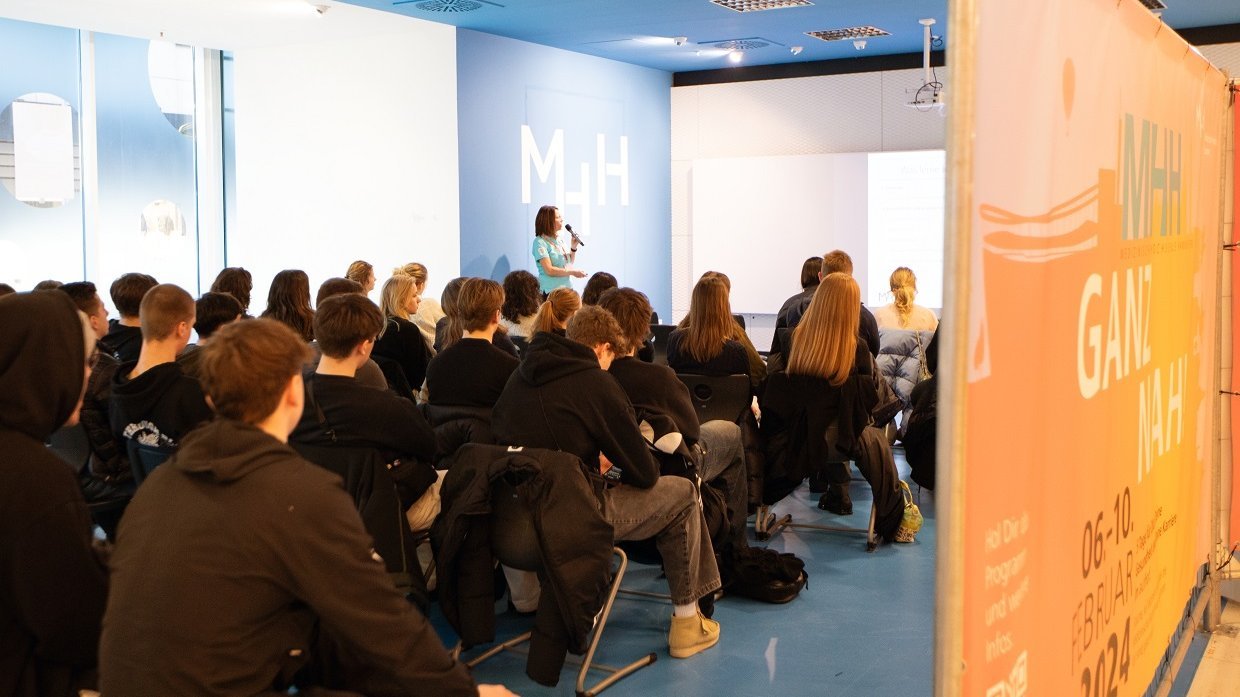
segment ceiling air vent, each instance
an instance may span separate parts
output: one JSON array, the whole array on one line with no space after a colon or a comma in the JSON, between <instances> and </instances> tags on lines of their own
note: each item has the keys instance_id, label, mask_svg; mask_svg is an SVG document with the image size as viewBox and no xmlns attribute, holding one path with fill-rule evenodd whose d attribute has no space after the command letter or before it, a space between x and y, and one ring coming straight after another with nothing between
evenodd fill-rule
<instances>
[{"instance_id":1,"label":"ceiling air vent","mask_svg":"<svg viewBox=\"0 0 1240 697\"><path fill-rule=\"evenodd\" d=\"M826 41L851 40L891 35L890 33L873 26L861 26L837 29L806 32L807 35Z\"/></svg>"},{"instance_id":2,"label":"ceiling air vent","mask_svg":"<svg viewBox=\"0 0 1240 697\"><path fill-rule=\"evenodd\" d=\"M467 12L477 10L486 5L499 6L494 3L474 0L398 0L392 5L408 4L412 3L416 9L431 12Z\"/></svg>"},{"instance_id":3,"label":"ceiling air vent","mask_svg":"<svg viewBox=\"0 0 1240 697\"><path fill-rule=\"evenodd\" d=\"M780 9L803 6L811 6L815 3L806 0L709 0L714 4L738 12L747 12Z\"/></svg>"},{"instance_id":4,"label":"ceiling air vent","mask_svg":"<svg viewBox=\"0 0 1240 697\"><path fill-rule=\"evenodd\" d=\"M1161 11L1167 9L1166 3L1161 0L1139 0L1143 6L1152 11Z\"/></svg>"},{"instance_id":5,"label":"ceiling air vent","mask_svg":"<svg viewBox=\"0 0 1240 697\"><path fill-rule=\"evenodd\" d=\"M763 48L771 45L771 42L758 38L747 38L713 42L706 44L716 48L734 51L742 51Z\"/></svg>"}]
</instances>

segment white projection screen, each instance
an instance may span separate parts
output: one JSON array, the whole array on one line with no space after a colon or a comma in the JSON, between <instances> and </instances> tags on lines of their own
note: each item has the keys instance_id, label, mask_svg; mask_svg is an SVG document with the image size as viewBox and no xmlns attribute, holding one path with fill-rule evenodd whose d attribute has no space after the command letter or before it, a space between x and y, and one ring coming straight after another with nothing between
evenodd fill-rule
<instances>
[{"instance_id":1,"label":"white projection screen","mask_svg":"<svg viewBox=\"0 0 1240 697\"><path fill-rule=\"evenodd\" d=\"M933 308L941 307L943 239L944 151L928 151L707 159L694 160L691 178L692 279L711 269L729 274L733 285L731 300L734 313L773 314L787 297L799 290L799 271L804 260L838 247L849 253L867 306L891 302L886 280L895 267L910 266L918 276L918 303Z\"/></svg>"}]
</instances>

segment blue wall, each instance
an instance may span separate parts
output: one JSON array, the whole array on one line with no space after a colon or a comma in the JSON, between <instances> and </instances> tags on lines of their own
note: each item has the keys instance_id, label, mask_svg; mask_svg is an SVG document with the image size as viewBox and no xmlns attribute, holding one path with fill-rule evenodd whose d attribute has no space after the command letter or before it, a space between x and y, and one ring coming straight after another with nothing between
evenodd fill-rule
<instances>
[{"instance_id":1,"label":"blue wall","mask_svg":"<svg viewBox=\"0 0 1240 697\"><path fill-rule=\"evenodd\" d=\"M644 291L662 317L670 317L670 106L671 74L468 30L457 31L462 274L500 280L512 269L536 270L530 254L535 213L542 204L554 204L587 244L576 265L587 272L609 271L623 284ZM627 206L622 200L622 139L627 140ZM523 172L528 172L529 201L524 201ZM537 163L542 162L547 181L540 181ZM562 144L562 157L557 157L557 144ZM601 133L603 156L598 158ZM581 291L584 280L573 283Z\"/></svg>"}]
</instances>

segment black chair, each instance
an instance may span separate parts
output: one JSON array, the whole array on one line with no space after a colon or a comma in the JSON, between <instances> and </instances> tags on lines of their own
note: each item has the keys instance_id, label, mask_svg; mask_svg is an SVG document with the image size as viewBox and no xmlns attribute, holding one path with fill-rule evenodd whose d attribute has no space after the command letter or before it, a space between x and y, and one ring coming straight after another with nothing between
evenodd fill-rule
<instances>
[{"instance_id":1,"label":"black chair","mask_svg":"<svg viewBox=\"0 0 1240 697\"><path fill-rule=\"evenodd\" d=\"M879 546L874 529L876 518L876 509L872 500L868 524L867 528L862 528L793 522L790 514L779 517L770 512L771 505L764 504L760 505L755 516L755 535L759 541L766 541L786 528L815 530L829 532L862 533L866 534L866 552L872 552ZM836 444L838 437L838 425L833 424L827 429L826 438L828 444L826 465L846 468L850 467L850 458L837 449Z\"/></svg>"},{"instance_id":2,"label":"black chair","mask_svg":"<svg viewBox=\"0 0 1240 697\"><path fill-rule=\"evenodd\" d=\"M103 530L107 539L114 542L118 523L132 495L131 489L108 485L90 475L88 467L91 451L85 427L80 424L72 427L63 427L50 436L48 444L49 450L65 460L78 476L92 521Z\"/></svg>"},{"instance_id":3,"label":"black chair","mask_svg":"<svg viewBox=\"0 0 1240 697\"><path fill-rule=\"evenodd\" d=\"M500 476L491 486L490 540L493 555L500 563L515 569L538 572L542 565L538 537L529 508L507 476ZM626 553L618 547L613 547L613 555L618 558L618 566L613 574L606 600L597 617L588 648L580 663L575 689L578 697L593 697L628 675L655 662L657 655L652 652L626 665L617 667L594 663L594 657L604 631L628 564ZM505 651L522 652L519 647L531 638L533 632L527 631L511 639L497 644L478 656L466 662L471 669L488 659ZM588 687L584 684L590 669L608 673L607 677ZM578 663L577 659L569 656L568 661Z\"/></svg>"},{"instance_id":4,"label":"black chair","mask_svg":"<svg viewBox=\"0 0 1240 697\"><path fill-rule=\"evenodd\" d=\"M519 354L523 354L528 346L529 341L528 337L518 336L509 334L509 337L517 349Z\"/></svg>"},{"instance_id":5,"label":"black chair","mask_svg":"<svg viewBox=\"0 0 1240 697\"><path fill-rule=\"evenodd\" d=\"M733 318L742 329L746 329L746 322L744 316L740 314L732 314Z\"/></svg>"},{"instance_id":6,"label":"black chair","mask_svg":"<svg viewBox=\"0 0 1240 697\"><path fill-rule=\"evenodd\" d=\"M666 359L668 338L671 332L677 328L673 325L667 325L655 324L650 327L653 337L654 358L653 362L657 364L667 365L667 357Z\"/></svg>"},{"instance_id":7,"label":"black chair","mask_svg":"<svg viewBox=\"0 0 1240 697\"><path fill-rule=\"evenodd\" d=\"M49 437L47 445L49 449L68 463L76 473L86 466L90 456L90 444L84 427L80 424L72 427L63 427L55 432Z\"/></svg>"},{"instance_id":8,"label":"black chair","mask_svg":"<svg viewBox=\"0 0 1240 697\"><path fill-rule=\"evenodd\" d=\"M722 420L735 423L741 418L752 403L750 379L747 375L710 376L691 374L677 374L678 378L685 384L688 389L700 422L704 423L711 420Z\"/></svg>"},{"instance_id":9,"label":"black chair","mask_svg":"<svg viewBox=\"0 0 1240 697\"><path fill-rule=\"evenodd\" d=\"M126 447L135 486L140 486L145 479L175 453L175 448L163 446L155 446L142 444L132 439L126 439Z\"/></svg>"}]
</instances>

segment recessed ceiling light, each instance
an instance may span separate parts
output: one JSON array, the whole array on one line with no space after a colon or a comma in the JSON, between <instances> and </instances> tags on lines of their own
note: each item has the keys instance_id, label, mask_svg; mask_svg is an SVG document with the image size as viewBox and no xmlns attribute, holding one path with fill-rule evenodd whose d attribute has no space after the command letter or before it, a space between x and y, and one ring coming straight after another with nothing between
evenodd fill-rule
<instances>
[{"instance_id":1,"label":"recessed ceiling light","mask_svg":"<svg viewBox=\"0 0 1240 697\"><path fill-rule=\"evenodd\" d=\"M811 6L815 3L806 0L709 0L714 4L738 12L745 12L782 9L803 6Z\"/></svg>"},{"instance_id":2,"label":"recessed ceiling light","mask_svg":"<svg viewBox=\"0 0 1240 697\"><path fill-rule=\"evenodd\" d=\"M876 27L868 26L851 27L836 29L806 32L807 35L826 41L849 40L883 36L889 36L890 33Z\"/></svg>"}]
</instances>

